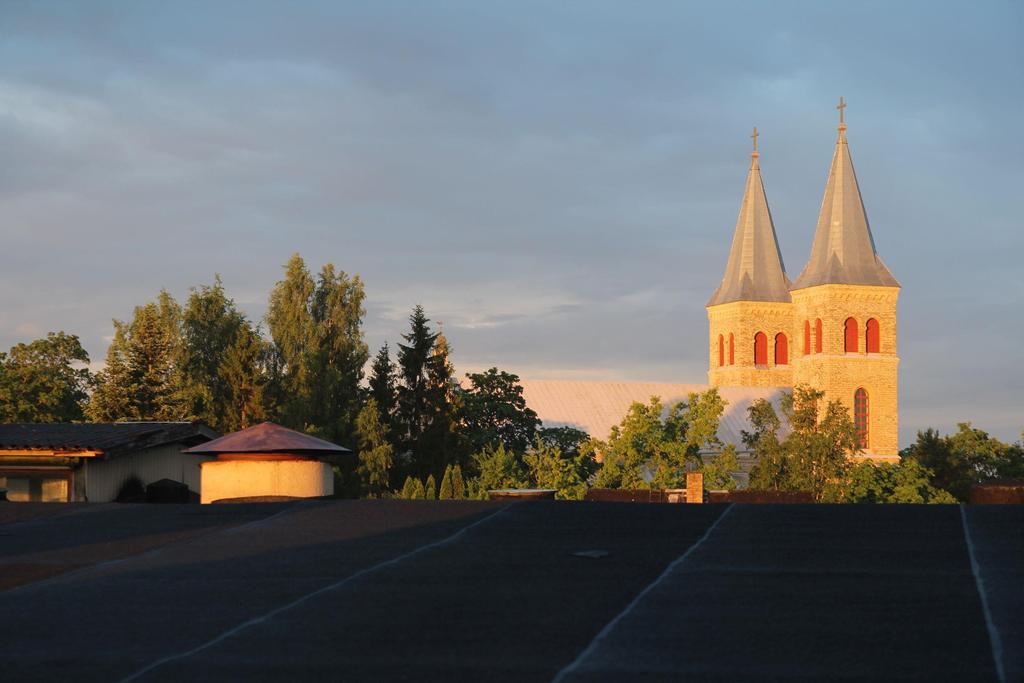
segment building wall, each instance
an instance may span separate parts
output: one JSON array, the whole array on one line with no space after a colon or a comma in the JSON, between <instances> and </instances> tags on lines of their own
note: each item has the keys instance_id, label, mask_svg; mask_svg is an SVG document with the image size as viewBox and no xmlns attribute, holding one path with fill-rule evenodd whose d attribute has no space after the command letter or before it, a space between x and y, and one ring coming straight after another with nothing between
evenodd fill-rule
<instances>
[{"instance_id":1,"label":"building wall","mask_svg":"<svg viewBox=\"0 0 1024 683\"><path fill-rule=\"evenodd\" d=\"M186 446L179 444L168 444L104 460L88 461L76 474L76 478L84 481L85 494L89 502L107 502L115 500L123 484L132 476L137 477L146 485L165 478L184 483L198 495L201 487L200 463L212 459L212 456L186 454L181 452Z\"/></svg>"},{"instance_id":2,"label":"building wall","mask_svg":"<svg viewBox=\"0 0 1024 683\"><path fill-rule=\"evenodd\" d=\"M854 415L854 392L861 387L867 391L869 402L869 441L865 453L881 456L898 456L898 367L896 306L900 288L851 285L822 285L792 292L795 324L802 332L804 320L810 322L812 329L812 352L804 356L802 343L794 363L794 381L824 391L826 400L840 400ZM867 353L865 341L866 322L872 318L879 322L879 353ZM845 352L845 321L852 317L857 321L858 337L857 351ZM817 318L822 319L822 353L814 353L813 329Z\"/></svg>"},{"instance_id":3,"label":"building wall","mask_svg":"<svg viewBox=\"0 0 1024 683\"><path fill-rule=\"evenodd\" d=\"M333 495L333 472L327 463L311 460L215 460L202 463L201 503L209 503L224 499L258 496L314 497Z\"/></svg>"},{"instance_id":4,"label":"building wall","mask_svg":"<svg viewBox=\"0 0 1024 683\"><path fill-rule=\"evenodd\" d=\"M717 386L768 387L793 386L793 357L794 345L792 304L781 302L744 302L740 301L708 307L709 329L709 384ZM776 365L775 350L775 340L778 333L785 333L788 343L789 365ZM754 344L755 334L762 332L767 336L767 364L755 364ZM734 338L734 364L729 363L729 334ZM719 334L724 342L724 364L719 365Z\"/></svg>"},{"instance_id":5,"label":"building wall","mask_svg":"<svg viewBox=\"0 0 1024 683\"><path fill-rule=\"evenodd\" d=\"M884 460L898 455L898 371L896 306L900 288L851 285L821 285L791 292L792 303L738 302L708 307L709 329L709 381L712 386L754 387L807 385L825 392L825 400L840 400L854 415L854 395L858 388L866 389L869 401L867 454ZM776 365L773 350L774 336L779 332L787 333L789 365ZM760 330L768 336L768 364L760 365L754 363L754 336ZM879 322L879 352L868 354L866 347L866 324L871 317ZM845 323L848 318L856 319L858 334L857 351L845 352ZM730 332L735 336L735 363L729 364L728 340ZM821 353L816 351L816 322L822 320ZM804 351L804 322L811 328L809 352ZM719 366L719 334L725 340L724 365Z\"/></svg>"}]
</instances>

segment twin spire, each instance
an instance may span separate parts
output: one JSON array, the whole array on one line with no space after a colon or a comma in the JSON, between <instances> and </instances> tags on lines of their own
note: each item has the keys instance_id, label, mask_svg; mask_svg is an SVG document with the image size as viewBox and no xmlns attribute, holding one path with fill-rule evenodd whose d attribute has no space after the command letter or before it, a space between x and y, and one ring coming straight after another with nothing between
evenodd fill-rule
<instances>
[{"instance_id":1,"label":"twin spire","mask_svg":"<svg viewBox=\"0 0 1024 683\"><path fill-rule=\"evenodd\" d=\"M877 255L846 140L843 111L846 105L841 97L839 106L840 118L836 146L822 204L810 258L802 273L793 284L787 277L760 174L757 146L757 132L754 128L752 159L735 233L722 283L708 302L708 306L738 301L791 301L789 291L824 284L842 284L900 286Z\"/></svg>"}]
</instances>

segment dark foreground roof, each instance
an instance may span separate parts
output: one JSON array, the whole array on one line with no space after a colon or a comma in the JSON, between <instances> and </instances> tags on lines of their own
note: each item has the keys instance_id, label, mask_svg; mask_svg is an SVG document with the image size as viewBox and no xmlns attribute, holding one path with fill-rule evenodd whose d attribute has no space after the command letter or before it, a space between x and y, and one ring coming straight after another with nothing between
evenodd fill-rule
<instances>
[{"instance_id":1,"label":"dark foreground roof","mask_svg":"<svg viewBox=\"0 0 1024 683\"><path fill-rule=\"evenodd\" d=\"M1024 506L806 505L642 505L553 501L499 505L472 501L305 501L290 505L60 505L63 514L0 527L0 608L4 681L269 681L273 680L440 681L822 681L1023 681L1024 667ZM0 518L32 508L49 515L53 504L0 503Z\"/></svg>"},{"instance_id":2,"label":"dark foreground roof","mask_svg":"<svg viewBox=\"0 0 1024 683\"><path fill-rule=\"evenodd\" d=\"M119 422L115 423L29 423L0 424L0 449L97 450L109 456L171 443L180 443L187 446L196 445L217 437L218 433L203 422Z\"/></svg>"},{"instance_id":3,"label":"dark foreground roof","mask_svg":"<svg viewBox=\"0 0 1024 683\"><path fill-rule=\"evenodd\" d=\"M348 448L268 422L264 422L189 449L190 453L210 454L233 453L287 453L320 454L346 453L351 452Z\"/></svg>"}]
</instances>

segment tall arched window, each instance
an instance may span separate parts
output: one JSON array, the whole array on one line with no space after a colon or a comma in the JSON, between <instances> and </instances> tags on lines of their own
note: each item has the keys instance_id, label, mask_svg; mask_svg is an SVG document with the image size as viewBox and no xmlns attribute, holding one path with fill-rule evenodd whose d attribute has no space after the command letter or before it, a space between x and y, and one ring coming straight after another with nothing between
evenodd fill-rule
<instances>
[{"instance_id":1,"label":"tall arched window","mask_svg":"<svg viewBox=\"0 0 1024 683\"><path fill-rule=\"evenodd\" d=\"M809 355L811 352L811 331L810 322L805 320L803 334L803 355Z\"/></svg>"},{"instance_id":2,"label":"tall arched window","mask_svg":"<svg viewBox=\"0 0 1024 683\"><path fill-rule=\"evenodd\" d=\"M734 334L730 332L728 342L728 347L729 365L734 365L735 361Z\"/></svg>"},{"instance_id":3,"label":"tall arched window","mask_svg":"<svg viewBox=\"0 0 1024 683\"><path fill-rule=\"evenodd\" d=\"M755 365L768 365L768 343L766 334L762 332L758 332L755 336L754 341L754 359Z\"/></svg>"},{"instance_id":4,"label":"tall arched window","mask_svg":"<svg viewBox=\"0 0 1024 683\"><path fill-rule=\"evenodd\" d=\"M778 333L775 337L775 365L788 365L788 339L784 333Z\"/></svg>"},{"instance_id":5,"label":"tall arched window","mask_svg":"<svg viewBox=\"0 0 1024 683\"><path fill-rule=\"evenodd\" d=\"M854 353L858 351L858 330L857 321L852 317L845 320L845 338L844 351L847 353Z\"/></svg>"},{"instance_id":6,"label":"tall arched window","mask_svg":"<svg viewBox=\"0 0 1024 683\"><path fill-rule=\"evenodd\" d=\"M864 388L858 388L855 393L854 400L854 421L856 430L858 437L858 446L862 449L867 449L869 444L869 400L867 392Z\"/></svg>"},{"instance_id":7,"label":"tall arched window","mask_svg":"<svg viewBox=\"0 0 1024 683\"><path fill-rule=\"evenodd\" d=\"M720 334L718 338L718 363L719 367L724 366L725 358L725 351L724 336Z\"/></svg>"},{"instance_id":8,"label":"tall arched window","mask_svg":"<svg viewBox=\"0 0 1024 683\"><path fill-rule=\"evenodd\" d=\"M820 318L815 321L815 353L822 353L823 343L823 326Z\"/></svg>"},{"instance_id":9,"label":"tall arched window","mask_svg":"<svg viewBox=\"0 0 1024 683\"><path fill-rule=\"evenodd\" d=\"M880 353L880 330L878 321L872 317L866 324L866 353Z\"/></svg>"}]
</instances>

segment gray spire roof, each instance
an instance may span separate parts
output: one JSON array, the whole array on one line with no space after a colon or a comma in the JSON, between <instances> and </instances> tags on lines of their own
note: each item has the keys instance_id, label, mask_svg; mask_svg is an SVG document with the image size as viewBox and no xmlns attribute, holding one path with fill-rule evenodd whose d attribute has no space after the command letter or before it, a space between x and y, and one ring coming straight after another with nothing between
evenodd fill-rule
<instances>
[{"instance_id":1,"label":"gray spire roof","mask_svg":"<svg viewBox=\"0 0 1024 683\"><path fill-rule=\"evenodd\" d=\"M836 146L821 208L811 254L806 266L792 288L797 289L826 284L845 284L891 286L898 288L899 284L878 256L868 222L845 135L846 125L841 120Z\"/></svg>"},{"instance_id":2,"label":"gray spire roof","mask_svg":"<svg viewBox=\"0 0 1024 683\"><path fill-rule=\"evenodd\" d=\"M737 301L770 301L787 302L791 300L789 293L790 281L786 274L759 169L755 130L755 147L733 240L722 282L706 305L711 306Z\"/></svg>"}]
</instances>

